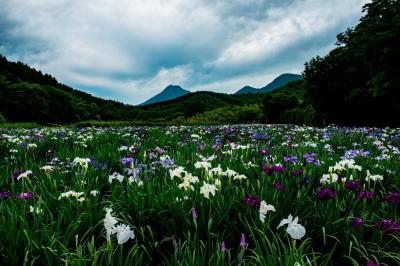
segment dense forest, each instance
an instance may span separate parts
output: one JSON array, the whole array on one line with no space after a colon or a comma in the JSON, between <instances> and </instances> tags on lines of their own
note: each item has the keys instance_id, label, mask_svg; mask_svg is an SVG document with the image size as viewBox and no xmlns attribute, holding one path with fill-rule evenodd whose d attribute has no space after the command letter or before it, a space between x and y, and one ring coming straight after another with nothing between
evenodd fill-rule
<instances>
[{"instance_id":1,"label":"dense forest","mask_svg":"<svg viewBox=\"0 0 400 266\"><path fill-rule=\"evenodd\" d=\"M200 92L190 93L176 99L144 106L131 106L109 100L103 100L61 84L54 78L22 63L9 62L5 57L0 56L0 120L13 122L20 121L31 121L43 123L68 123L89 120L121 120L184 124L199 123L246 123L250 122L289 123L316 125L334 124L356 126L400 126L400 66L400 0L374 0L364 6L362 11L364 15L357 26L337 35L337 47L324 57L317 56L306 63L303 75L304 79L290 83L280 88L264 94L246 94L232 95L209 92Z\"/></svg>"},{"instance_id":2,"label":"dense forest","mask_svg":"<svg viewBox=\"0 0 400 266\"><path fill-rule=\"evenodd\" d=\"M293 123L323 125L329 124L359 126L400 126L400 120L400 13L400 1L386 0L374 0L363 7L364 15L357 26L337 35L337 47L324 57L317 56L305 64L304 81L291 84L266 95L264 102L264 113L266 121L270 123Z\"/></svg>"},{"instance_id":3,"label":"dense forest","mask_svg":"<svg viewBox=\"0 0 400 266\"><path fill-rule=\"evenodd\" d=\"M400 101L400 1L388 0L375 0L364 6L363 10L365 14L355 28L351 28L337 36L337 48L333 50L325 57L317 57L306 63L304 72L306 89L317 114L317 123L330 123L350 125L376 125L380 126L391 125L399 125Z\"/></svg>"},{"instance_id":4,"label":"dense forest","mask_svg":"<svg viewBox=\"0 0 400 266\"><path fill-rule=\"evenodd\" d=\"M10 62L5 57L0 55L0 119L6 120L12 122L60 123L61 124L91 119L116 120L130 119L131 113L133 111L131 107L115 101L98 98L84 92L73 89L65 85L61 84L53 77L36 70L20 62Z\"/></svg>"}]
</instances>

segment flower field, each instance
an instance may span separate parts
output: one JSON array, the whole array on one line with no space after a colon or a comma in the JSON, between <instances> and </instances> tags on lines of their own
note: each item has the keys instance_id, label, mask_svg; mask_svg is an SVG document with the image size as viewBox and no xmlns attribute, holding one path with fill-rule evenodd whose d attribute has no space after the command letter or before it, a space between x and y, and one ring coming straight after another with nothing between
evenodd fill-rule
<instances>
[{"instance_id":1,"label":"flower field","mask_svg":"<svg viewBox=\"0 0 400 266\"><path fill-rule=\"evenodd\" d=\"M113 265L329 265L400 265L400 129L276 126L249 126L182 127L50 128L28 129L1 129L0 142L0 265L35 265Z\"/></svg>"}]
</instances>

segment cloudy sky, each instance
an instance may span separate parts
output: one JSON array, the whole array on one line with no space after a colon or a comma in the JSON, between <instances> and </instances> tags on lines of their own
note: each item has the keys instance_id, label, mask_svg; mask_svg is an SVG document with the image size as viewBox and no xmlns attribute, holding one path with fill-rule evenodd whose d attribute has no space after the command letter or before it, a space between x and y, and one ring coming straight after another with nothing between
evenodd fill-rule
<instances>
[{"instance_id":1,"label":"cloudy sky","mask_svg":"<svg viewBox=\"0 0 400 266\"><path fill-rule=\"evenodd\" d=\"M191 91L204 90L231 93L246 85L262 87L281 73L302 73L304 62L317 55L324 55L334 47L336 34L357 23L362 14L361 10L366 0L180 0L0 0L0 52L10 60L21 61L56 77L60 82L95 95L137 105L159 92L169 84L177 84Z\"/></svg>"}]
</instances>

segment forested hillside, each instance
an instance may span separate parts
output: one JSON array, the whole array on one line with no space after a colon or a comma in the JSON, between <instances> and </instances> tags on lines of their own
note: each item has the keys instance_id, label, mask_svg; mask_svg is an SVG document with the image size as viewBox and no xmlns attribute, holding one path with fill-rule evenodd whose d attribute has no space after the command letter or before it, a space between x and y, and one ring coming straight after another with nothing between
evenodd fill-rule
<instances>
[{"instance_id":1,"label":"forested hillside","mask_svg":"<svg viewBox=\"0 0 400 266\"><path fill-rule=\"evenodd\" d=\"M58 82L54 77L32 68L27 65L20 62L10 62L5 57L0 55L0 113L3 118L11 122L67 123L83 120L93 119L102 120L119 120L130 119L133 111L132 107L110 100L106 100L95 97L87 93L73 89Z\"/></svg>"},{"instance_id":2,"label":"forested hillside","mask_svg":"<svg viewBox=\"0 0 400 266\"><path fill-rule=\"evenodd\" d=\"M386 0L375 0L363 7L364 15L358 25L337 36L337 48L331 51L327 56L314 58L306 64L304 74L306 82L306 87L316 111L318 123L331 123L349 125L399 125L400 101L400 1Z\"/></svg>"},{"instance_id":3,"label":"forested hillside","mask_svg":"<svg viewBox=\"0 0 400 266\"><path fill-rule=\"evenodd\" d=\"M350 126L400 126L400 120L400 25L400 1L384 0L375 0L363 7L364 15L357 26L337 35L337 47L324 57L317 56L305 64L304 81L290 84L267 95L264 100L264 115L267 123L292 123L322 125L332 124Z\"/></svg>"}]
</instances>

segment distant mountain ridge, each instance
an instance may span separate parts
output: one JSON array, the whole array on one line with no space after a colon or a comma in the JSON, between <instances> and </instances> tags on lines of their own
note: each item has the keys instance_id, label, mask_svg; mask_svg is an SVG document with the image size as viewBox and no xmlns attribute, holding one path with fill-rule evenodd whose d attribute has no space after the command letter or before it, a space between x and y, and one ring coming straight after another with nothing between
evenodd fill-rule
<instances>
[{"instance_id":1,"label":"distant mountain ridge","mask_svg":"<svg viewBox=\"0 0 400 266\"><path fill-rule=\"evenodd\" d=\"M244 94L231 94L201 91L191 92L183 89L179 86L173 85L168 86L160 93L140 106L133 106L110 100L102 99L59 83L55 78L20 62L10 62L5 57L0 55L0 124L4 122L35 122L43 124L66 124L91 120L116 121L143 121L154 123L166 123L172 121L181 121L197 115L200 120L207 116L210 122L227 121L259 121L260 109L264 95L250 93ZM207 113L202 117L198 115L218 110L214 113ZM249 90L256 89L248 86ZM232 108L233 112L226 112ZM218 119L223 116L225 120Z\"/></svg>"},{"instance_id":2,"label":"distant mountain ridge","mask_svg":"<svg viewBox=\"0 0 400 266\"><path fill-rule=\"evenodd\" d=\"M141 106L165 101L174 99L185 95L191 92L187 90L185 90L179 86L175 85L168 85L163 91L149 99L141 104L139 105Z\"/></svg>"},{"instance_id":3,"label":"distant mountain ridge","mask_svg":"<svg viewBox=\"0 0 400 266\"><path fill-rule=\"evenodd\" d=\"M259 93L265 93L273 90L286 85L287 83L303 79L302 75L293 74L289 73L286 73L279 76L272 81L272 82L267 85L263 87L258 89L250 86L246 86L237 91L235 94Z\"/></svg>"},{"instance_id":4,"label":"distant mountain ridge","mask_svg":"<svg viewBox=\"0 0 400 266\"><path fill-rule=\"evenodd\" d=\"M246 86L242 88L234 94L244 94L265 93L286 85L287 83L303 79L302 75L293 74L289 73L285 73L275 78L272 82L261 88L255 88L250 86ZM144 102L138 105L143 106L151 104L158 103L170 100L172 100L190 93L190 91L182 89L179 85L168 85L163 91Z\"/></svg>"}]
</instances>

